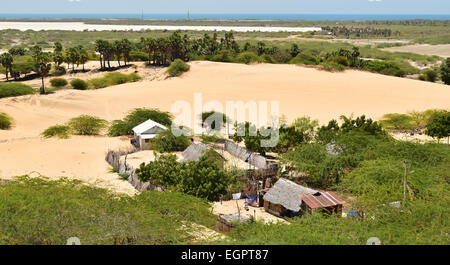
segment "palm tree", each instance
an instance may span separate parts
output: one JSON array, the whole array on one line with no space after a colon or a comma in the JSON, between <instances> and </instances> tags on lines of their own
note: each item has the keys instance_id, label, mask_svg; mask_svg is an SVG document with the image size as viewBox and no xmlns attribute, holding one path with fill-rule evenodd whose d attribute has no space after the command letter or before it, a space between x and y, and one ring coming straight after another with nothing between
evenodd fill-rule
<instances>
[{"instance_id":1,"label":"palm tree","mask_svg":"<svg viewBox=\"0 0 450 265\"><path fill-rule=\"evenodd\" d=\"M1 55L0 56L0 61L1 65L5 68L5 72L7 81L9 81L9 77L8 72L11 70L12 64L14 60L13 56L9 53L5 53Z\"/></svg>"},{"instance_id":2,"label":"palm tree","mask_svg":"<svg viewBox=\"0 0 450 265\"><path fill-rule=\"evenodd\" d=\"M41 53L36 55L35 64L35 72L41 76L42 84L40 91L41 94L45 94L45 86L44 79L49 73L51 69L50 58L49 54L45 53Z\"/></svg>"},{"instance_id":3,"label":"palm tree","mask_svg":"<svg viewBox=\"0 0 450 265\"><path fill-rule=\"evenodd\" d=\"M145 51L147 52L148 56L148 63L150 64L152 53L153 55L153 64L156 64L156 42L154 39L150 38L144 39L144 38L140 40L144 45Z\"/></svg>"},{"instance_id":4,"label":"palm tree","mask_svg":"<svg viewBox=\"0 0 450 265\"><path fill-rule=\"evenodd\" d=\"M130 41L127 39L122 39L121 41L122 51L124 58L124 62L126 66L128 62L130 57L130 53L132 49L132 45Z\"/></svg>"},{"instance_id":5,"label":"palm tree","mask_svg":"<svg viewBox=\"0 0 450 265\"><path fill-rule=\"evenodd\" d=\"M79 53L79 49L74 47L68 49L67 53L68 63L69 61L72 65L72 69L73 73L75 71L74 66L75 68L75 64L78 64L80 55Z\"/></svg>"},{"instance_id":6,"label":"palm tree","mask_svg":"<svg viewBox=\"0 0 450 265\"><path fill-rule=\"evenodd\" d=\"M84 47L80 45L80 46L77 47L78 51L78 60L77 64L81 64L83 67L83 72L85 72L85 64L89 59L89 55L87 51Z\"/></svg>"},{"instance_id":7,"label":"palm tree","mask_svg":"<svg viewBox=\"0 0 450 265\"><path fill-rule=\"evenodd\" d=\"M113 45L113 52L117 59L117 61L119 65L119 67L121 66L120 61L120 60L122 56L123 49L122 44L122 42L118 40L116 40Z\"/></svg>"},{"instance_id":8,"label":"palm tree","mask_svg":"<svg viewBox=\"0 0 450 265\"><path fill-rule=\"evenodd\" d=\"M100 54L99 62L100 60L101 69L104 69L105 67L105 62L104 58L107 44L106 44L107 42L103 40L96 40L95 45L95 51Z\"/></svg>"}]
</instances>

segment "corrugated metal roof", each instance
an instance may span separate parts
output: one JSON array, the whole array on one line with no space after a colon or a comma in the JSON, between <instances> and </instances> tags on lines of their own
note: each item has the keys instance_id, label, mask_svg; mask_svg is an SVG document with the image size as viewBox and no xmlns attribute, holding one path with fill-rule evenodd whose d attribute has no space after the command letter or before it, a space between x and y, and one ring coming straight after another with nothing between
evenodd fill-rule
<instances>
[{"instance_id":1,"label":"corrugated metal roof","mask_svg":"<svg viewBox=\"0 0 450 265\"><path fill-rule=\"evenodd\" d=\"M307 204L310 208L314 209L339 205L344 203L344 201L333 192L320 192L320 195L308 194L299 195L299 196L303 202Z\"/></svg>"}]
</instances>

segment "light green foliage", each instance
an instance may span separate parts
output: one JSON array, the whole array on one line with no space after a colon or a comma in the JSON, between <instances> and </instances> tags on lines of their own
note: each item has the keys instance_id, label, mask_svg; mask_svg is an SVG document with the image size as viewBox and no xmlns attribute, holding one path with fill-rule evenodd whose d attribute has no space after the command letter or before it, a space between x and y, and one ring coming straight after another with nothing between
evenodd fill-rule
<instances>
[{"instance_id":1,"label":"light green foliage","mask_svg":"<svg viewBox=\"0 0 450 265\"><path fill-rule=\"evenodd\" d=\"M69 138L70 127L65 125L56 125L50 127L43 132L42 131L42 136L45 136L43 137L48 138L56 136L61 139L65 139Z\"/></svg>"},{"instance_id":2,"label":"light green foliage","mask_svg":"<svg viewBox=\"0 0 450 265\"><path fill-rule=\"evenodd\" d=\"M380 123L385 129L390 130L408 130L415 129L415 126L413 122L413 118L410 115L406 114L390 113L392 114L385 114L380 121Z\"/></svg>"},{"instance_id":3,"label":"light green foliage","mask_svg":"<svg viewBox=\"0 0 450 265\"><path fill-rule=\"evenodd\" d=\"M308 116L304 116L299 118L295 119L292 125L295 129L297 131L301 133L305 142L309 142L312 140L315 130L319 125L318 120L313 120L309 117Z\"/></svg>"},{"instance_id":4,"label":"light green foliage","mask_svg":"<svg viewBox=\"0 0 450 265\"><path fill-rule=\"evenodd\" d=\"M117 120L113 121L108 131L108 135L113 137L117 136L128 135L134 134L133 133L132 129L136 126L150 119L161 124L165 126L170 126L172 123L172 117L170 113L157 110L158 109L152 109L138 108L133 110L122 120Z\"/></svg>"},{"instance_id":5,"label":"light green foliage","mask_svg":"<svg viewBox=\"0 0 450 265\"><path fill-rule=\"evenodd\" d=\"M71 119L68 123L68 125L73 133L76 135L99 135L102 130L107 127L107 121L104 120L93 116L85 115L81 115L81 116L74 118Z\"/></svg>"},{"instance_id":6,"label":"light green foliage","mask_svg":"<svg viewBox=\"0 0 450 265\"><path fill-rule=\"evenodd\" d=\"M176 192L165 193L154 191L143 192L132 197L120 194L114 194L107 190L93 187L77 181L70 181L66 179L54 181L38 178L21 177L15 180L0 183L0 223L2 228L0 232L0 244L12 245L17 244L50 245L62 245L66 244L67 239L74 236L78 237L83 245L96 244L105 244L110 245L117 244L186 244L196 240L188 233L193 230L188 227L181 229L182 221L186 224L195 223L209 227L213 227L216 218L210 213L208 203L204 200Z\"/></svg>"},{"instance_id":7,"label":"light green foliage","mask_svg":"<svg viewBox=\"0 0 450 265\"><path fill-rule=\"evenodd\" d=\"M175 136L170 129L167 130L159 134L149 142L149 149L154 150L155 150L161 153L170 152L184 151L190 144L189 140L186 136L182 135L178 136Z\"/></svg>"},{"instance_id":8,"label":"light green foliage","mask_svg":"<svg viewBox=\"0 0 450 265\"><path fill-rule=\"evenodd\" d=\"M105 77L91 79L87 82L95 89L104 88L110 86L122 84L131 82L135 82L142 79L141 78L141 77L135 73L127 74L123 74L118 72L114 72L112 73L108 73L103 76Z\"/></svg>"},{"instance_id":9,"label":"light green foliage","mask_svg":"<svg viewBox=\"0 0 450 265\"><path fill-rule=\"evenodd\" d=\"M88 89L89 86L87 82L81 79L75 79L71 81L70 84L71 85L73 89L80 90L84 90Z\"/></svg>"},{"instance_id":10,"label":"light green foliage","mask_svg":"<svg viewBox=\"0 0 450 265\"><path fill-rule=\"evenodd\" d=\"M60 78L54 78L50 80L50 84L54 87L61 88L59 87L63 87L67 85L68 85L68 83L66 79Z\"/></svg>"},{"instance_id":11,"label":"light green foliage","mask_svg":"<svg viewBox=\"0 0 450 265\"><path fill-rule=\"evenodd\" d=\"M199 161L183 162L177 162L176 155L163 155L153 162L146 164L141 164L140 168L136 169L136 173L141 181L149 181L155 185L169 189L173 191L178 191L201 198L205 198L211 201L215 201L219 199L221 195L226 193L228 185L233 181L230 174L220 168L216 161L208 155L201 157Z\"/></svg>"},{"instance_id":12,"label":"light green foliage","mask_svg":"<svg viewBox=\"0 0 450 265\"><path fill-rule=\"evenodd\" d=\"M11 117L5 113L0 113L0 130L6 130L11 128L13 123L13 121L12 117Z\"/></svg>"},{"instance_id":13,"label":"light green foliage","mask_svg":"<svg viewBox=\"0 0 450 265\"><path fill-rule=\"evenodd\" d=\"M425 132L426 134L439 140L442 138L446 137L450 137L450 112L445 110L440 111L436 112L431 116L431 118L427 124L427 128Z\"/></svg>"},{"instance_id":14,"label":"light green foliage","mask_svg":"<svg viewBox=\"0 0 450 265\"><path fill-rule=\"evenodd\" d=\"M12 97L26 95L35 93L35 90L31 87L27 85L20 83L10 82L12 83L0 83L0 98L8 97Z\"/></svg>"},{"instance_id":15,"label":"light green foliage","mask_svg":"<svg viewBox=\"0 0 450 265\"><path fill-rule=\"evenodd\" d=\"M179 76L185 72L189 71L190 67L190 66L181 60L179 59L175 59L170 65L167 70L167 74L168 72L169 76L174 77Z\"/></svg>"},{"instance_id":16,"label":"light green foliage","mask_svg":"<svg viewBox=\"0 0 450 265\"><path fill-rule=\"evenodd\" d=\"M236 60L236 62L248 64L255 63L263 62L263 61L256 53L252 52L244 52L237 55Z\"/></svg>"}]
</instances>

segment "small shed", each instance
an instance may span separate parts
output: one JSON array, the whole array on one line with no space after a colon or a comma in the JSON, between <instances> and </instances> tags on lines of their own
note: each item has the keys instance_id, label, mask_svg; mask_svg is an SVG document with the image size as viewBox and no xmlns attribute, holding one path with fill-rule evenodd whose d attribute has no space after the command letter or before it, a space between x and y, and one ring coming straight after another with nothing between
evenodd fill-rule
<instances>
[{"instance_id":1,"label":"small shed","mask_svg":"<svg viewBox=\"0 0 450 265\"><path fill-rule=\"evenodd\" d=\"M134 136L132 143L138 148L143 149L147 149L147 145L151 139L155 137L162 132L168 129L166 127L150 119L140 124L133 128Z\"/></svg>"},{"instance_id":2,"label":"small shed","mask_svg":"<svg viewBox=\"0 0 450 265\"><path fill-rule=\"evenodd\" d=\"M299 185L293 182L283 178L280 178L274 185L274 186L265 193L263 197L265 210L270 213L280 217L285 216L289 217L298 215L301 208L302 200L298 195L313 194L317 194L318 191Z\"/></svg>"},{"instance_id":3,"label":"small shed","mask_svg":"<svg viewBox=\"0 0 450 265\"><path fill-rule=\"evenodd\" d=\"M237 213L231 214L223 214L219 215L219 222L218 227L220 231L225 232L230 232L232 228L241 223L247 222L251 220L250 219L247 215L243 215L238 212Z\"/></svg>"},{"instance_id":4,"label":"small shed","mask_svg":"<svg viewBox=\"0 0 450 265\"><path fill-rule=\"evenodd\" d=\"M333 192L329 191L327 192L320 192L316 194L307 194L299 195L299 197L302 201L301 207L302 211L309 212L317 211L321 211L328 214L336 213L338 214L342 214L342 209L344 201Z\"/></svg>"}]
</instances>

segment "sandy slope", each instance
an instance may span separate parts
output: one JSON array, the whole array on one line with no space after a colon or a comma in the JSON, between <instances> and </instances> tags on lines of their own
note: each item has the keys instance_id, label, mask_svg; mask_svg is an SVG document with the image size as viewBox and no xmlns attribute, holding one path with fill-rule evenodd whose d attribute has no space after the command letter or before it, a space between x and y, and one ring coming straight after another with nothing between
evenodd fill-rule
<instances>
[{"instance_id":1,"label":"sandy slope","mask_svg":"<svg viewBox=\"0 0 450 265\"><path fill-rule=\"evenodd\" d=\"M429 44L417 44L415 45L409 45L405 46L393 47L383 49L383 50L397 52L408 52L426 55L434 55L446 58L450 56L450 44L431 45Z\"/></svg>"},{"instance_id":2,"label":"sandy slope","mask_svg":"<svg viewBox=\"0 0 450 265\"><path fill-rule=\"evenodd\" d=\"M343 73L332 73L291 65L248 65L205 62L193 62L191 71L182 77L159 81L145 81L92 91L63 90L50 95L43 96L37 95L14 98L0 99L0 112L6 112L15 119L15 127L8 131L0 131L0 176L9 177L36 171L49 176L64 176L75 177L92 182L96 180L107 181L103 186L116 185L119 190L133 190L129 185L108 172L108 166L104 160L104 155L109 148L124 147L129 146L128 141L117 138L95 137L73 137L67 140L49 139L40 139L39 134L51 125L64 123L73 117L83 114L95 115L108 120L121 119L128 110L138 107L158 108L169 111L172 103L178 100L193 101L193 92L203 92L203 101L214 100L222 102L229 100L279 101L281 112L290 120L303 115L308 115L324 123L343 114L366 114L371 117L378 118L385 113L450 107L450 90L448 86L357 71L347 71Z\"/></svg>"}]
</instances>

